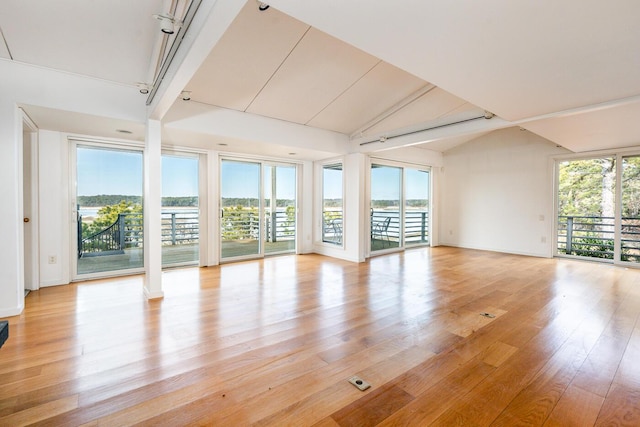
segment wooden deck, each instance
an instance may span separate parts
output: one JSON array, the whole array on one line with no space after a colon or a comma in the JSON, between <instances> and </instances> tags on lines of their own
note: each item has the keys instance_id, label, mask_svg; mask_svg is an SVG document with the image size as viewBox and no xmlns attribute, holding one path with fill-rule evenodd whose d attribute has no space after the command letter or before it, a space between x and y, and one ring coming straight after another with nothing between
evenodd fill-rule
<instances>
[{"instance_id":1,"label":"wooden deck","mask_svg":"<svg viewBox=\"0 0 640 427\"><path fill-rule=\"evenodd\" d=\"M87 274L99 272L138 268L142 268L143 264L143 252L142 248L126 249L124 254L93 256L83 257L78 260L78 274ZM172 265L189 263L198 264L199 258L198 245L183 244L174 246L168 245L162 247L162 259L163 265ZM295 250L295 243L291 240L286 241L270 242L265 242L265 254L267 255L276 253L291 252ZM226 252L231 257L244 255L248 253L244 243L242 242L231 241L223 243Z\"/></svg>"},{"instance_id":2,"label":"wooden deck","mask_svg":"<svg viewBox=\"0 0 640 427\"><path fill-rule=\"evenodd\" d=\"M361 265L315 255L276 257L212 267L170 270L163 273L164 299L147 301L142 294L142 276L79 283L30 292L23 315L10 318L10 337L0 351L0 425L96 425L365 426L518 426L640 426L640 270L565 259L545 259L439 247L378 256ZM356 374L373 385L362 393L346 380Z\"/></svg>"}]
</instances>

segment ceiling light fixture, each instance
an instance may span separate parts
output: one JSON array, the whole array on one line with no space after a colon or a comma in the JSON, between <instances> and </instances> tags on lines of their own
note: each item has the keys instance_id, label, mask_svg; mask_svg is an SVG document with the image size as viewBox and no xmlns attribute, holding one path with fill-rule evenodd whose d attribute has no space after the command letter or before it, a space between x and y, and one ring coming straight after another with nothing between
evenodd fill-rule
<instances>
[{"instance_id":1,"label":"ceiling light fixture","mask_svg":"<svg viewBox=\"0 0 640 427\"><path fill-rule=\"evenodd\" d=\"M491 118L495 117L495 114L486 110L485 110L484 114L484 118L488 120L489 119L493 119Z\"/></svg>"},{"instance_id":2,"label":"ceiling light fixture","mask_svg":"<svg viewBox=\"0 0 640 427\"><path fill-rule=\"evenodd\" d=\"M258 4L258 8L260 11L264 11L268 9L270 6L269 4L262 2L258 0L256 0Z\"/></svg>"},{"instance_id":3,"label":"ceiling light fixture","mask_svg":"<svg viewBox=\"0 0 640 427\"><path fill-rule=\"evenodd\" d=\"M153 17L159 20L161 25L161 31L166 34L173 34L177 28L181 27L181 21L175 19L171 14L163 15L154 14Z\"/></svg>"},{"instance_id":4,"label":"ceiling light fixture","mask_svg":"<svg viewBox=\"0 0 640 427\"><path fill-rule=\"evenodd\" d=\"M137 83L136 85L138 88L140 93L143 94L148 94L150 90L151 86L149 84L145 83Z\"/></svg>"},{"instance_id":5,"label":"ceiling light fixture","mask_svg":"<svg viewBox=\"0 0 640 427\"><path fill-rule=\"evenodd\" d=\"M181 94L181 99L184 101L190 101L191 99L191 91L182 91Z\"/></svg>"}]
</instances>

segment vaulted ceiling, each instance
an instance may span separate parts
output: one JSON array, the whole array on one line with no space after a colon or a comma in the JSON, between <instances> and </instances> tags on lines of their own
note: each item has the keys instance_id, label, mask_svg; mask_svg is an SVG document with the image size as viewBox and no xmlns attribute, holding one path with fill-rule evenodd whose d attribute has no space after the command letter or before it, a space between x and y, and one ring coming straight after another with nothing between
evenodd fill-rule
<instances>
[{"instance_id":1,"label":"vaulted ceiling","mask_svg":"<svg viewBox=\"0 0 640 427\"><path fill-rule=\"evenodd\" d=\"M201 60L188 69L189 58L182 54L182 68L170 76L182 78L181 89L191 91L191 101L174 100L164 120L167 138L202 146L233 138L213 130L188 131L188 120L212 111L266 118L343 134L352 151L358 147L380 148L388 137L387 147L411 145L442 151L496 129L512 126L523 127L575 152L640 145L640 28L635 22L640 13L640 3L633 0L616 1L615 7L593 0L504 2L500 0L447 2L438 1L358 2L301 2L297 0L271 0L269 9L261 12L254 0L238 5L237 0L204 0L198 13L230 17L219 38L212 40ZM155 15L171 10L181 19L191 0L60 0L53 2L6 0L0 3L0 58L102 79L137 88L139 82L152 82L174 36L161 35ZM38 125L50 129L116 137L115 130L130 126L133 138L143 138L144 127L137 123L112 122L113 118L85 116L50 110L41 106L25 106ZM186 32L188 41L207 39L213 31L205 23ZM497 115L491 121L482 118L488 111ZM244 150L251 150L251 142L244 138Z\"/></svg>"},{"instance_id":2,"label":"vaulted ceiling","mask_svg":"<svg viewBox=\"0 0 640 427\"><path fill-rule=\"evenodd\" d=\"M242 111L342 133L348 135L392 131L415 123L450 117L452 121L485 114L482 110L456 97L413 75L274 9L260 11L254 2L248 2L185 88L190 91L192 100L216 106Z\"/></svg>"}]
</instances>

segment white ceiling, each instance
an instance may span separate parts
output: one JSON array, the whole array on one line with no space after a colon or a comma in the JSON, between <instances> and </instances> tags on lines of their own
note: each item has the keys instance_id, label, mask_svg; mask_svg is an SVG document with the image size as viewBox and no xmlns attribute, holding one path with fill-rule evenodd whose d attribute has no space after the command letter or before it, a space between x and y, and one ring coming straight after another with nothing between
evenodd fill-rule
<instances>
[{"instance_id":1,"label":"white ceiling","mask_svg":"<svg viewBox=\"0 0 640 427\"><path fill-rule=\"evenodd\" d=\"M193 101L255 114L351 135L356 132L361 136L382 135L419 122L420 126L448 115L455 122L457 113L473 109L476 116L483 115L484 111L404 71L287 15L273 8L260 12L255 2L249 0L186 87ZM416 99L415 92L429 90ZM178 109L184 106L179 103L173 107ZM457 110L464 105L463 111Z\"/></svg>"},{"instance_id":2,"label":"white ceiling","mask_svg":"<svg viewBox=\"0 0 640 427\"><path fill-rule=\"evenodd\" d=\"M444 2L429 1L363 2L302 2L298 0L272 0L270 9L260 13L254 0L248 0L202 64L186 79L193 103L218 114L220 109L338 132L357 142L406 133L416 134L402 140L441 152L497 127L521 126L573 151L583 151L640 145L640 62L640 27L636 22L640 9L638 0L622 0L612 5L593 0L546 0L506 2L500 0ZM162 39L154 14L167 12L172 0L57 0L53 2L3 0L0 4L0 27L8 48L0 39L0 57L129 85L150 81L155 72ZM80 125L76 114L24 106L41 127L112 137L115 130L127 124L104 118L87 116ZM217 134L215 130L191 132L181 126L189 120L170 121L193 110L178 100L165 120L167 140L182 145L215 146L230 135ZM456 133L454 125L436 139L415 131L463 121L484 114L484 110L495 112L501 120L500 124L475 123L473 133ZM223 13L234 0L203 0L214 13ZM140 127L132 124L135 139ZM251 139L242 139L247 150Z\"/></svg>"},{"instance_id":3,"label":"white ceiling","mask_svg":"<svg viewBox=\"0 0 640 427\"><path fill-rule=\"evenodd\" d=\"M620 114L631 116L640 100L629 103L624 99L640 95L640 26L636 24L640 11L640 1L622 0L613 4L595 0L546 0L507 2L500 0L442 2L430 1L367 2L366 7L360 2L302 2L295 0L272 0L271 5L290 15L419 77L469 102L523 127L534 120L539 134L575 151L583 151L592 147L607 148L640 143L640 129L633 123L626 123L623 130L613 131L609 125L584 133L584 126L594 126L593 118L602 115L598 123L606 124L608 112L596 106L606 102ZM559 139L558 127L563 127L563 135L572 134L571 138ZM585 117L575 110L569 118L564 111L579 109L583 111ZM543 118L553 121L545 125ZM626 134L620 141L620 133Z\"/></svg>"},{"instance_id":4,"label":"white ceiling","mask_svg":"<svg viewBox=\"0 0 640 427\"><path fill-rule=\"evenodd\" d=\"M158 21L151 15L162 13L164 0L116 0L102 1L68 0L45 1L3 0L0 4L0 26L12 57L16 61L127 84L147 81L152 52L157 38ZM9 58L5 48L3 58Z\"/></svg>"}]
</instances>

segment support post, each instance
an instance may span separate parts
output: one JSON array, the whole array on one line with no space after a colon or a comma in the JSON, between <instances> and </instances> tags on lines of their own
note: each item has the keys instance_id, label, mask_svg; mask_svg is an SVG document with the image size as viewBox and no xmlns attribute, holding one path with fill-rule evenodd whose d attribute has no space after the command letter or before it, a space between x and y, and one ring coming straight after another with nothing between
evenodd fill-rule
<instances>
[{"instance_id":1,"label":"support post","mask_svg":"<svg viewBox=\"0 0 640 427\"><path fill-rule=\"evenodd\" d=\"M162 288L162 242L161 219L161 184L162 180L161 169L161 121L148 119L146 126L144 161L144 224L143 231L145 271L144 293L148 299L162 298L164 294Z\"/></svg>"},{"instance_id":2,"label":"support post","mask_svg":"<svg viewBox=\"0 0 640 427\"><path fill-rule=\"evenodd\" d=\"M171 231L172 245L176 245L176 213L174 212L172 213L171 214Z\"/></svg>"},{"instance_id":3,"label":"support post","mask_svg":"<svg viewBox=\"0 0 640 427\"><path fill-rule=\"evenodd\" d=\"M566 252L567 254L571 254L572 250L572 242L573 236L572 238L573 230L573 217L568 217L567 220L566 244Z\"/></svg>"},{"instance_id":4,"label":"support post","mask_svg":"<svg viewBox=\"0 0 640 427\"><path fill-rule=\"evenodd\" d=\"M118 217L118 224L119 242L118 242L120 251L125 249L126 238L125 219L125 214L119 214Z\"/></svg>"}]
</instances>

